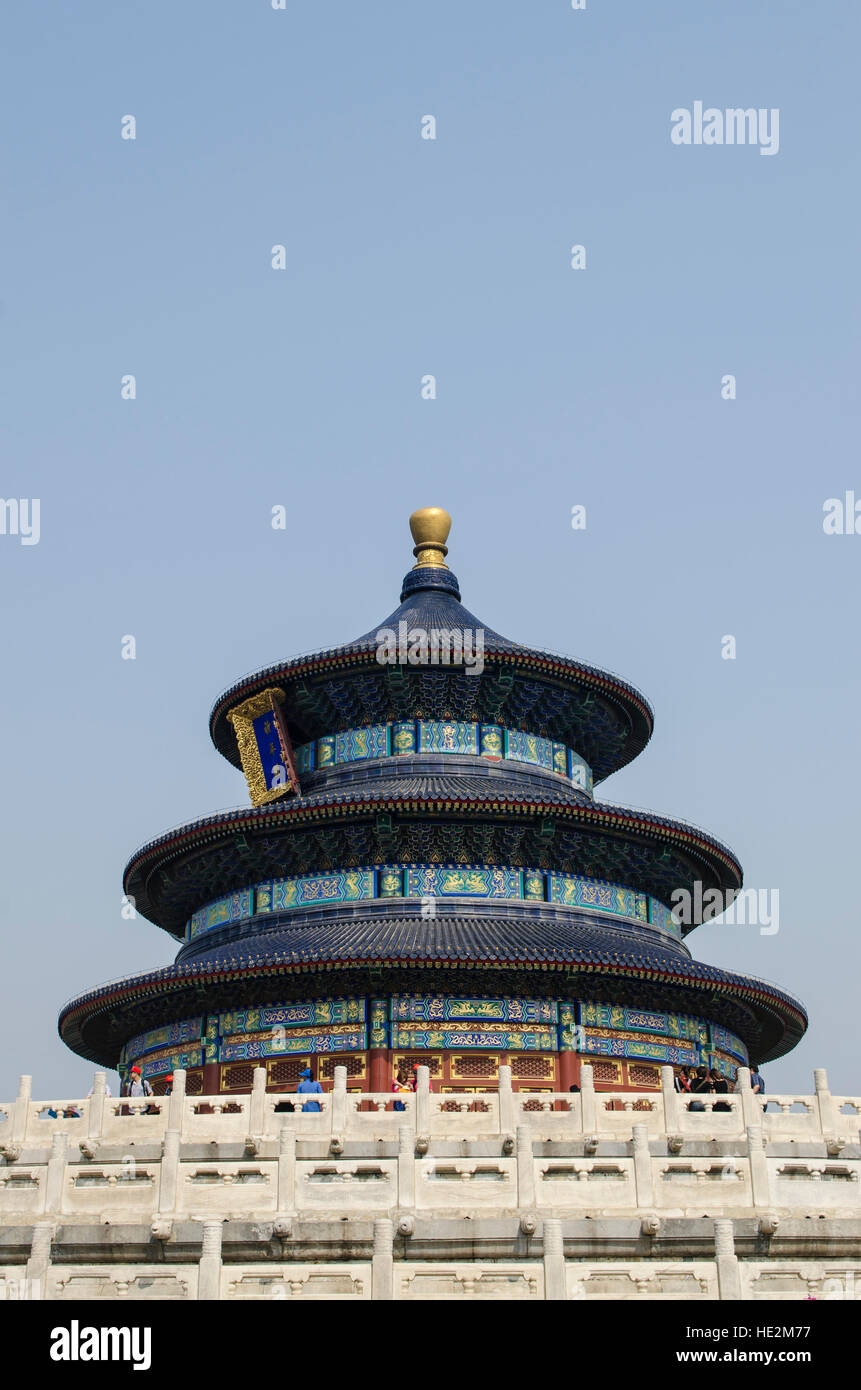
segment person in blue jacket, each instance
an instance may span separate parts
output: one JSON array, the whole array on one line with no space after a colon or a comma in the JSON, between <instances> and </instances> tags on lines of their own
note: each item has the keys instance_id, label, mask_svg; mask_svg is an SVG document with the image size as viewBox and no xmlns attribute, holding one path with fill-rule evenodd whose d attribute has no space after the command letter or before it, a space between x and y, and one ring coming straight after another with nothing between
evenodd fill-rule
<instances>
[{"instance_id":1,"label":"person in blue jacket","mask_svg":"<svg viewBox=\"0 0 861 1390\"><path fill-rule=\"evenodd\" d=\"M319 1081L311 1080L312 1074L310 1068L305 1068L300 1074L300 1079L297 1089L297 1093L322 1093L322 1087ZM321 1112L321 1105L315 1101L309 1101L302 1106L302 1110L306 1112Z\"/></svg>"}]
</instances>

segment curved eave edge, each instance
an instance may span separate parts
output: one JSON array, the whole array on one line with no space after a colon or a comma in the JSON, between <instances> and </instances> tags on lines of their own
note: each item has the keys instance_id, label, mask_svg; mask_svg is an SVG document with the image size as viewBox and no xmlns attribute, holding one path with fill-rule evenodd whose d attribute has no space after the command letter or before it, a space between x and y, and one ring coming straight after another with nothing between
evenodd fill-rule
<instances>
[{"instance_id":1,"label":"curved eave edge","mask_svg":"<svg viewBox=\"0 0 861 1390\"><path fill-rule=\"evenodd\" d=\"M618 703L631 722L630 740L633 744L613 770L618 771L642 751L651 737L654 726L654 713L647 699L633 686L598 669L525 648L518 651L486 647L484 659L541 670L556 678L598 687L606 696ZM216 749L236 768L241 766L233 732L221 724L228 709L273 681L284 682L356 666L376 664L376 648L345 647L271 666L238 682L220 695L213 706L209 719L210 736ZM631 717L631 705L642 722L639 731Z\"/></svg>"},{"instance_id":2,"label":"curved eave edge","mask_svg":"<svg viewBox=\"0 0 861 1390\"><path fill-rule=\"evenodd\" d=\"M146 874L148 861L155 860L165 863L191 844L200 847L224 839L223 831L265 831L277 825L329 820L388 811L410 814L433 812L444 814L523 812L582 822L610 830L617 828L638 834L652 834L659 838L674 840L695 854L712 856L721 862L740 888L742 884L741 866L730 850L707 834L668 819L602 809L598 806L569 805L531 799L405 798L349 800L342 799L311 805L283 804L240 809L201 819L146 844L131 857L123 873L124 888L128 890L133 874Z\"/></svg>"},{"instance_id":3,"label":"curved eave edge","mask_svg":"<svg viewBox=\"0 0 861 1390\"><path fill-rule=\"evenodd\" d=\"M67 1035L74 1032L82 1043L78 1022L116 1006L180 991L187 987L197 988L274 975L400 969L530 970L571 974L573 966L578 974L607 974L683 988L720 993L755 1004L784 1023L784 1033L790 1036L783 1047L783 1038L763 1060L774 1060L795 1046L806 1030L809 1019L804 1007L781 994L744 981L721 980L643 966L563 960L518 960L510 958L493 960L465 960L460 957L439 957L404 960L382 956L366 959L284 962L241 968L237 966L197 970L177 966L168 978L154 974L131 984L107 987L105 993L97 991L73 1001L64 1008L58 1020L58 1031L65 1044L75 1048Z\"/></svg>"}]
</instances>

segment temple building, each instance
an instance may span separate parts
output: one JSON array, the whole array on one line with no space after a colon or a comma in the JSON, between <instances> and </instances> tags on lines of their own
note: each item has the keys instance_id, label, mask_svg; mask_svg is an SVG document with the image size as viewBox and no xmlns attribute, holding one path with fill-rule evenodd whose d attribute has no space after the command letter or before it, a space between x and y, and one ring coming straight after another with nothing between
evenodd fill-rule
<instances>
[{"instance_id":1,"label":"temple building","mask_svg":"<svg viewBox=\"0 0 861 1390\"><path fill-rule=\"evenodd\" d=\"M397 1067L428 1066L432 1092L495 1091L504 1065L516 1090L567 1092L588 1061L598 1091L661 1091L661 1065L705 1064L733 1077L737 1065L764 1064L791 1050L807 1027L803 1006L770 983L696 962L687 945L697 917L680 922L670 909L682 890L698 904L714 889L730 896L742 886L741 867L730 849L688 823L600 801L599 784L642 752L652 733L653 713L641 693L610 673L508 640L463 607L458 580L446 564L449 516L431 507L410 518L416 562L403 581L398 608L351 643L275 664L241 680L217 699L209 721L214 748L247 777L251 805L194 821L143 845L125 869L124 889L138 911L176 940L175 963L91 990L70 1002L59 1017L60 1035L77 1054L124 1075L137 1064L159 1094L169 1073L183 1068L189 1096L250 1092L255 1068L265 1067L267 1091L292 1090L306 1067L327 1091L343 1066L349 1091L387 1092Z\"/></svg>"}]
</instances>

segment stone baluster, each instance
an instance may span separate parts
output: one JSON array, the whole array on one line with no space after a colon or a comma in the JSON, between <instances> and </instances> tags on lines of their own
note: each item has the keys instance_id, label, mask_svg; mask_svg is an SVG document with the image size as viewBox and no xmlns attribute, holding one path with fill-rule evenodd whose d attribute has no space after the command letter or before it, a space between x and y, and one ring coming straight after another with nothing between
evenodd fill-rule
<instances>
[{"instance_id":1,"label":"stone baluster","mask_svg":"<svg viewBox=\"0 0 861 1390\"><path fill-rule=\"evenodd\" d=\"M101 1138L107 1086L106 1075L102 1070L94 1073L93 1089L88 1104L88 1137L92 1139Z\"/></svg>"},{"instance_id":2,"label":"stone baluster","mask_svg":"<svg viewBox=\"0 0 861 1390\"><path fill-rule=\"evenodd\" d=\"M266 1096L266 1067L255 1067L253 1073L253 1081L248 1113L248 1132L250 1136L261 1136L264 1132L266 1124L265 1108Z\"/></svg>"},{"instance_id":3,"label":"stone baluster","mask_svg":"<svg viewBox=\"0 0 861 1390\"><path fill-rule=\"evenodd\" d=\"M175 1130L181 1135L185 1111L186 1089L186 1071L178 1068L174 1073L171 1094L168 1100L168 1111L166 1125L167 1130Z\"/></svg>"},{"instance_id":4,"label":"stone baluster","mask_svg":"<svg viewBox=\"0 0 861 1390\"><path fill-rule=\"evenodd\" d=\"M520 1211L532 1211L535 1206L535 1176L532 1137L532 1132L529 1126L521 1125L516 1128L517 1199Z\"/></svg>"},{"instance_id":5,"label":"stone baluster","mask_svg":"<svg viewBox=\"0 0 861 1390\"><path fill-rule=\"evenodd\" d=\"M580 1071L582 1132L588 1135L598 1131L598 1114L596 1096L594 1088L594 1076L592 1064L582 1063Z\"/></svg>"},{"instance_id":6,"label":"stone baluster","mask_svg":"<svg viewBox=\"0 0 861 1390\"><path fill-rule=\"evenodd\" d=\"M180 1160L180 1133L178 1129L168 1129L164 1134L162 1158L160 1169L158 1209L160 1215L176 1211Z\"/></svg>"},{"instance_id":7,"label":"stone baluster","mask_svg":"<svg viewBox=\"0 0 861 1390\"><path fill-rule=\"evenodd\" d=\"M737 1300L741 1298L741 1290L739 1262L734 1249L733 1221L726 1219L715 1219L714 1224L715 1254L718 1285L718 1296L720 1300Z\"/></svg>"},{"instance_id":8,"label":"stone baluster","mask_svg":"<svg viewBox=\"0 0 861 1390\"><path fill-rule=\"evenodd\" d=\"M677 1131L679 1122L679 1094L675 1091L673 1067L667 1065L660 1068L661 1081L664 1115L664 1133L672 1133Z\"/></svg>"},{"instance_id":9,"label":"stone baluster","mask_svg":"<svg viewBox=\"0 0 861 1390\"><path fill-rule=\"evenodd\" d=\"M280 1132L279 1141L277 1188L277 1208L280 1215L289 1216L294 1212L296 1203L296 1135L292 1129L282 1128Z\"/></svg>"},{"instance_id":10,"label":"stone baluster","mask_svg":"<svg viewBox=\"0 0 861 1390\"><path fill-rule=\"evenodd\" d=\"M393 1250L394 1228L391 1219L383 1218L374 1221L373 1236L373 1249L371 1279L372 1285L372 1299L390 1300L394 1299L394 1269ZM428 1068L422 1068L427 1073Z\"/></svg>"},{"instance_id":11,"label":"stone baluster","mask_svg":"<svg viewBox=\"0 0 861 1390\"><path fill-rule=\"evenodd\" d=\"M416 1114L416 1127L419 1134L430 1135L430 1073L428 1067L419 1065L417 1069Z\"/></svg>"},{"instance_id":12,"label":"stone baluster","mask_svg":"<svg viewBox=\"0 0 861 1390\"><path fill-rule=\"evenodd\" d=\"M203 1222L201 1253L199 1268L197 1296L199 1300L219 1300L221 1292L220 1288L222 1261L222 1246L223 1224L221 1220L208 1220Z\"/></svg>"},{"instance_id":13,"label":"stone baluster","mask_svg":"<svg viewBox=\"0 0 861 1390\"><path fill-rule=\"evenodd\" d=\"M635 1123L632 1127L632 1141L636 1197L638 1208L651 1208L654 1202L652 1166L649 1145L648 1126L644 1123Z\"/></svg>"},{"instance_id":14,"label":"stone baluster","mask_svg":"<svg viewBox=\"0 0 861 1390\"><path fill-rule=\"evenodd\" d=\"M28 1297L41 1299L46 1296L46 1281L51 1262L51 1249L55 1226L49 1221L39 1221L34 1225L30 1253L25 1272L28 1288Z\"/></svg>"},{"instance_id":15,"label":"stone baluster","mask_svg":"<svg viewBox=\"0 0 861 1390\"><path fill-rule=\"evenodd\" d=\"M545 1219L543 1223L543 1254L546 1300L563 1301L567 1300L566 1276L563 1239L561 1221L557 1219Z\"/></svg>"},{"instance_id":16,"label":"stone baluster","mask_svg":"<svg viewBox=\"0 0 861 1390\"><path fill-rule=\"evenodd\" d=\"M516 1125L515 1118L514 1097L512 1089L512 1077L510 1065L504 1064L499 1067L498 1097L499 1111L499 1128L502 1135L514 1133Z\"/></svg>"},{"instance_id":17,"label":"stone baluster","mask_svg":"<svg viewBox=\"0 0 861 1390\"><path fill-rule=\"evenodd\" d=\"M21 1075L19 1082L19 1088L17 1098L14 1105L11 1138L12 1142L23 1142L27 1135L30 1105L32 1093L32 1075Z\"/></svg>"},{"instance_id":18,"label":"stone baluster","mask_svg":"<svg viewBox=\"0 0 861 1390\"><path fill-rule=\"evenodd\" d=\"M826 1069L819 1068L814 1070L814 1082L820 1130L823 1136L836 1137L839 1131L840 1119L838 1111L829 1088Z\"/></svg>"},{"instance_id":19,"label":"stone baluster","mask_svg":"<svg viewBox=\"0 0 861 1390\"><path fill-rule=\"evenodd\" d=\"M400 1125L398 1131L398 1204L400 1208L412 1211L415 1206L415 1137L409 1125Z\"/></svg>"},{"instance_id":20,"label":"stone baluster","mask_svg":"<svg viewBox=\"0 0 861 1390\"><path fill-rule=\"evenodd\" d=\"M51 1150L47 1168L43 1209L46 1215L60 1214L64 1205L63 1199L64 1195L63 1188L66 1173L67 1139L67 1132L59 1132L52 1136Z\"/></svg>"},{"instance_id":21,"label":"stone baluster","mask_svg":"<svg viewBox=\"0 0 861 1390\"><path fill-rule=\"evenodd\" d=\"M742 1122L746 1129L752 1126L761 1128L762 1122L762 1107L751 1088L750 1077L750 1068L739 1066L737 1070L737 1076L736 1089L741 1099Z\"/></svg>"},{"instance_id":22,"label":"stone baluster","mask_svg":"<svg viewBox=\"0 0 861 1390\"><path fill-rule=\"evenodd\" d=\"M343 1065L337 1065L334 1070L334 1083L331 1095L331 1135L336 1136L345 1134L347 1127L347 1068Z\"/></svg>"},{"instance_id":23,"label":"stone baluster","mask_svg":"<svg viewBox=\"0 0 861 1390\"><path fill-rule=\"evenodd\" d=\"M763 1131L760 1124L748 1126L746 1130L747 1144L750 1172L752 1201L755 1208L767 1208L770 1203L769 1176Z\"/></svg>"}]
</instances>

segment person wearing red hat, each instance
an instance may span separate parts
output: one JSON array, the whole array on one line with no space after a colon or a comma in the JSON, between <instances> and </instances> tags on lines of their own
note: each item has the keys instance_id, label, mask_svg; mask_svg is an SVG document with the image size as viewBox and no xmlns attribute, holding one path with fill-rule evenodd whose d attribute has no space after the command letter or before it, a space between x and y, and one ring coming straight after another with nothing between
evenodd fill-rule
<instances>
[{"instance_id":1,"label":"person wearing red hat","mask_svg":"<svg viewBox=\"0 0 861 1390\"><path fill-rule=\"evenodd\" d=\"M130 1070L122 1089L122 1095L131 1097L146 1096L151 1096L153 1092L149 1081L142 1077L141 1068L135 1064Z\"/></svg>"}]
</instances>

